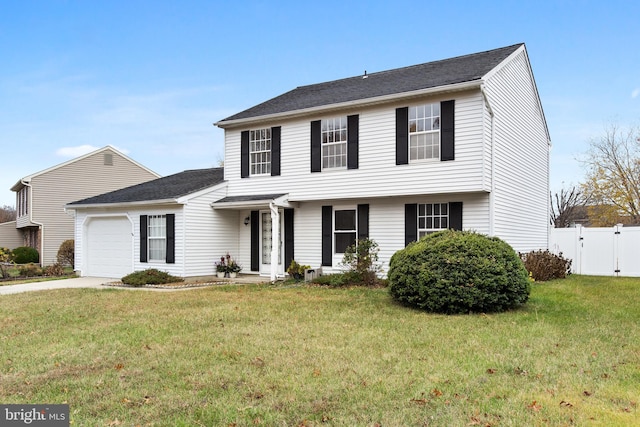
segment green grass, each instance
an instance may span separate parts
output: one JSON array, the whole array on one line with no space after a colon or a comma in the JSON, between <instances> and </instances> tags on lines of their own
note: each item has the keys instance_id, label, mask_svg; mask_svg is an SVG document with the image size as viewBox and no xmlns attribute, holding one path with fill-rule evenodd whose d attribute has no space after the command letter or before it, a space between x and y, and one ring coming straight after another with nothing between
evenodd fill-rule
<instances>
[{"instance_id":1,"label":"green grass","mask_svg":"<svg viewBox=\"0 0 640 427\"><path fill-rule=\"evenodd\" d=\"M332 289L313 287L228 286L176 292L72 289L0 296L0 403L69 403L73 426L145 425L164 426L306 426L317 425L354 426L436 426L639 425L640 367L640 279L573 276L565 280L534 284L530 302L523 309L503 314L450 316L428 314L395 305L385 289Z\"/></svg>"}]
</instances>

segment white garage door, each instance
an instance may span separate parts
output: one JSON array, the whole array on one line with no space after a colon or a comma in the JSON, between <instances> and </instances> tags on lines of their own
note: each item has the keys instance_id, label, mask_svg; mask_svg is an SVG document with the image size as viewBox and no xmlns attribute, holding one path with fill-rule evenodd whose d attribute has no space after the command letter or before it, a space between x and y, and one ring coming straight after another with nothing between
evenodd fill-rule
<instances>
[{"instance_id":1,"label":"white garage door","mask_svg":"<svg viewBox=\"0 0 640 427\"><path fill-rule=\"evenodd\" d=\"M104 217L90 219L86 225L86 262L87 270L84 276L120 278L132 272L133 270L131 223L127 217Z\"/></svg>"}]
</instances>

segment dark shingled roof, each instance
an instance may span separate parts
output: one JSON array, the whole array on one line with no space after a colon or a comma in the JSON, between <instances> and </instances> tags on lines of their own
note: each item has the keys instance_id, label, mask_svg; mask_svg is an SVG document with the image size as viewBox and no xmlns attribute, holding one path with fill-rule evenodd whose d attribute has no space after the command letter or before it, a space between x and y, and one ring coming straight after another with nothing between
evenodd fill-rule
<instances>
[{"instance_id":1,"label":"dark shingled roof","mask_svg":"<svg viewBox=\"0 0 640 427\"><path fill-rule=\"evenodd\" d=\"M368 74L366 79L360 76L300 87L236 114L219 121L220 126L227 121L257 117L346 102L402 93L478 80L494 68L522 45L523 43L487 51L396 69Z\"/></svg>"},{"instance_id":2,"label":"dark shingled roof","mask_svg":"<svg viewBox=\"0 0 640 427\"><path fill-rule=\"evenodd\" d=\"M169 199L175 199L224 182L223 168L211 168L205 169L189 170L136 185L78 201L70 203L69 206L100 204L107 204L137 202L166 200Z\"/></svg>"}]
</instances>

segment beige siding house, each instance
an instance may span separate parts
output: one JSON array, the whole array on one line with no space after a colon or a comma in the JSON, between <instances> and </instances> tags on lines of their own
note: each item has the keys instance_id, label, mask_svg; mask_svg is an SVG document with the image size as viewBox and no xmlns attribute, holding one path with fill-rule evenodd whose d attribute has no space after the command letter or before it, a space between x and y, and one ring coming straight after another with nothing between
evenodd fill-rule
<instances>
[{"instance_id":1,"label":"beige siding house","mask_svg":"<svg viewBox=\"0 0 640 427\"><path fill-rule=\"evenodd\" d=\"M63 241L74 238L74 217L65 211L64 206L73 201L112 191L158 178L159 175L131 159L110 145L103 148L36 173L23 177L10 189L16 193L16 209L17 217L15 226L22 236L22 245L37 248L40 254L40 261L43 266L55 263L58 249Z\"/></svg>"}]
</instances>

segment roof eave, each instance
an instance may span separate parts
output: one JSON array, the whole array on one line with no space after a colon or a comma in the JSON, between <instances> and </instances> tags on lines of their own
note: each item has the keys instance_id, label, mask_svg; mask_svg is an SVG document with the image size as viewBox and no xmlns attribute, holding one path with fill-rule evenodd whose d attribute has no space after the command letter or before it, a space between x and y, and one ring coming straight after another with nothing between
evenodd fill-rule
<instances>
[{"instance_id":1,"label":"roof eave","mask_svg":"<svg viewBox=\"0 0 640 427\"><path fill-rule=\"evenodd\" d=\"M137 201L127 202L105 203L81 204L68 204L64 206L65 210L87 209L92 208L112 208L133 207L151 205L177 205L184 204L176 199L164 199L160 200Z\"/></svg>"},{"instance_id":2,"label":"roof eave","mask_svg":"<svg viewBox=\"0 0 640 427\"><path fill-rule=\"evenodd\" d=\"M414 91L397 93L375 97L356 100L346 102L322 105L320 106L282 112L233 120L224 120L214 123L214 125L223 128L238 126L249 123L288 119L331 110L368 106L386 103L401 99L409 99L433 94L463 91L478 88L482 85L483 79L479 78L474 80L441 86L433 87Z\"/></svg>"}]
</instances>

